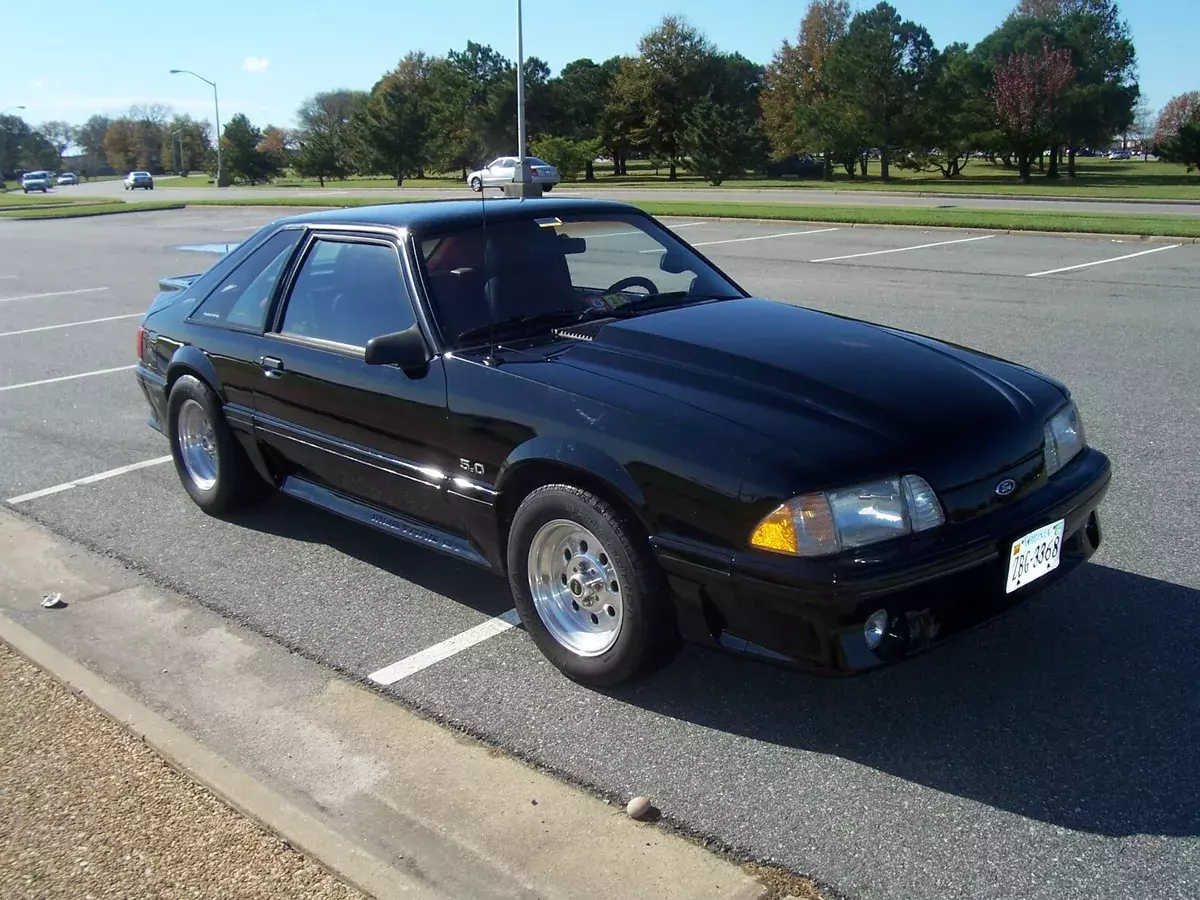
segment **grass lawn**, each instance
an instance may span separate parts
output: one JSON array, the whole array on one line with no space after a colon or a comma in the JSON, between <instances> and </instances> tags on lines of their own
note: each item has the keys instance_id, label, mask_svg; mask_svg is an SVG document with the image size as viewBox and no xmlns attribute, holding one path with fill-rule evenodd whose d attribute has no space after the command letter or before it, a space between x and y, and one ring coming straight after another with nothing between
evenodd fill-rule
<instances>
[{"instance_id":1,"label":"grass lawn","mask_svg":"<svg viewBox=\"0 0 1200 900\"><path fill-rule=\"evenodd\" d=\"M613 177L609 165L596 166L596 187L667 188L694 188L717 192L725 189L774 188L797 190L859 190L952 193L975 193L1018 196L1061 196L1085 198L1160 199L1200 200L1200 175L1187 173L1184 165L1151 160L1112 161L1100 158L1080 158L1077 162L1077 178L1071 179L1064 176L1053 181L1035 173L1032 184L1022 185L1015 171L983 160L972 160L958 179L946 179L937 172L912 172L892 167L892 180L886 183L880 180L878 160L871 160L867 177L848 177L841 168L836 169L834 181L768 179L752 176L727 181L718 189L680 169L677 182L669 182L666 168L656 172L645 160L630 161L628 176Z\"/></svg>"},{"instance_id":2,"label":"grass lawn","mask_svg":"<svg viewBox=\"0 0 1200 900\"><path fill-rule=\"evenodd\" d=\"M0 218L20 220L30 220L64 218L76 218L116 214L133 213L169 209L184 209L186 204L166 201L129 204L122 201L105 202L50 206L35 208L0 210Z\"/></svg>"},{"instance_id":3,"label":"grass lawn","mask_svg":"<svg viewBox=\"0 0 1200 900\"><path fill-rule=\"evenodd\" d=\"M110 202L101 200L82 198L65 193L67 192L45 194L35 193L25 194L19 190L15 192L0 193L0 208L43 206L57 206L83 203Z\"/></svg>"}]
</instances>

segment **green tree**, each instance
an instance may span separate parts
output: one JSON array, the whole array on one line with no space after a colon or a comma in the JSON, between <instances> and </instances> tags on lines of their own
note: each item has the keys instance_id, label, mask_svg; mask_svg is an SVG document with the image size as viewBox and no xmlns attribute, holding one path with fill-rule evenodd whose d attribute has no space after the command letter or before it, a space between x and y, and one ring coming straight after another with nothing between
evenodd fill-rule
<instances>
[{"instance_id":1,"label":"green tree","mask_svg":"<svg viewBox=\"0 0 1200 900\"><path fill-rule=\"evenodd\" d=\"M1159 115L1155 132L1155 138L1159 154L1166 160L1185 164L1189 173L1200 167L1200 91L1192 91L1177 96L1168 101Z\"/></svg>"},{"instance_id":2,"label":"green tree","mask_svg":"<svg viewBox=\"0 0 1200 900\"><path fill-rule=\"evenodd\" d=\"M322 185L329 178L343 179L354 172L354 141L350 125L355 109L367 96L366 92L346 89L339 89L318 93L306 99L297 111L296 117L299 124L299 151L296 164L304 169L303 175L319 178Z\"/></svg>"},{"instance_id":3,"label":"green tree","mask_svg":"<svg viewBox=\"0 0 1200 900\"><path fill-rule=\"evenodd\" d=\"M613 67L601 65L585 58L569 62L551 83L551 98L553 105L550 129L556 134L564 135L575 142L595 141L598 153L602 142L604 112L612 77ZM585 161L585 181L595 181L594 154Z\"/></svg>"},{"instance_id":4,"label":"green tree","mask_svg":"<svg viewBox=\"0 0 1200 900\"><path fill-rule=\"evenodd\" d=\"M15 176L15 171L20 165L20 156L22 144L31 132L29 125L20 116L6 115L0 115L0 185L6 177Z\"/></svg>"},{"instance_id":5,"label":"green tree","mask_svg":"<svg viewBox=\"0 0 1200 900\"><path fill-rule=\"evenodd\" d=\"M165 127L167 137L163 153L163 168L172 171L179 171L185 173L193 171L205 171L216 161L210 136L211 125L205 120L196 120L185 114L176 114ZM182 146L182 156L176 160L180 150Z\"/></svg>"},{"instance_id":6,"label":"green tree","mask_svg":"<svg viewBox=\"0 0 1200 900\"><path fill-rule=\"evenodd\" d=\"M511 77L515 86L515 76L510 62L490 47L469 41L464 51L451 51L445 58L434 58L429 62L428 81L431 96L429 149L431 158L440 169L447 171L460 170L464 179L468 169L483 162L498 149L497 116L503 84Z\"/></svg>"},{"instance_id":7,"label":"green tree","mask_svg":"<svg viewBox=\"0 0 1200 900\"><path fill-rule=\"evenodd\" d=\"M850 7L847 0L811 0L794 44L786 39L765 70L761 98L763 130L770 143L772 158L779 159L807 152L820 153L825 161L825 179L832 180L834 158L838 156L856 158L857 146L846 150L844 132L833 120L843 112L830 106L836 94L825 69L833 46L846 32L850 18Z\"/></svg>"},{"instance_id":8,"label":"green tree","mask_svg":"<svg viewBox=\"0 0 1200 900\"><path fill-rule=\"evenodd\" d=\"M873 8L859 13L852 19L845 35L833 46L828 63L828 73L831 84L836 85L841 99L861 112L866 124L865 138L880 151L881 178L890 180L890 163L893 152L921 142L915 126L917 107L932 81L935 52L931 38L924 28L910 21L902 21L895 8L884 1Z\"/></svg>"},{"instance_id":9,"label":"green tree","mask_svg":"<svg viewBox=\"0 0 1200 900\"><path fill-rule=\"evenodd\" d=\"M1047 37L1038 52L1019 51L1000 61L995 67L990 95L998 124L1010 148L1016 155L1021 178L1026 184L1030 181L1032 161L1040 155L1049 140L1061 130L1066 104L1066 98L1075 74L1069 49L1054 49Z\"/></svg>"},{"instance_id":10,"label":"green tree","mask_svg":"<svg viewBox=\"0 0 1200 900\"><path fill-rule=\"evenodd\" d=\"M759 159L762 149L762 136L755 119L744 105L718 104L706 98L695 105L688 117L684 145L688 153L687 168L717 187L730 176L743 174L746 168Z\"/></svg>"},{"instance_id":11,"label":"green tree","mask_svg":"<svg viewBox=\"0 0 1200 900\"><path fill-rule=\"evenodd\" d=\"M558 168L560 176L564 181L575 181L590 165L598 152L600 144L598 139L578 140L564 136L543 135L531 141L529 149L533 155L550 163Z\"/></svg>"},{"instance_id":12,"label":"green tree","mask_svg":"<svg viewBox=\"0 0 1200 900\"><path fill-rule=\"evenodd\" d=\"M42 123L37 130L54 148L59 159L57 164L61 165L61 158L73 143L75 138L75 129L69 123L59 120L51 120Z\"/></svg>"},{"instance_id":13,"label":"green tree","mask_svg":"<svg viewBox=\"0 0 1200 900\"><path fill-rule=\"evenodd\" d=\"M113 170L118 173L124 173L137 169L140 145L137 123L127 118L121 118L111 122L103 141L105 157Z\"/></svg>"},{"instance_id":14,"label":"green tree","mask_svg":"<svg viewBox=\"0 0 1200 900\"><path fill-rule=\"evenodd\" d=\"M608 72L608 87L600 119L600 137L602 147L613 161L613 176L627 175L627 163L629 154L639 145L634 131L639 128L640 116L638 106L624 88L636 77L632 71L639 64L633 57L612 57L601 66Z\"/></svg>"},{"instance_id":15,"label":"green tree","mask_svg":"<svg viewBox=\"0 0 1200 900\"><path fill-rule=\"evenodd\" d=\"M226 124L221 139L223 165L232 178L251 185L268 182L279 173L278 162L271 154L260 149L263 139L263 133L254 126L244 114L238 113Z\"/></svg>"},{"instance_id":16,"label":"green tree","mask_svg":"<svg viewBox=\"0 0 1200 900\"><path fill-rule=\"evenodd\" d=\"M404 178L417 172L423 166L427 128L426 115L418 95L409 91L398 76L391 74L382 79L374 86L368 99L357 108L351 121L360 158L359 167L362 171L385 172L395 179L397 186L402 185Z\"/></svg>"},{"instance_id":17,"label":"green tree","mask_svg":"<svg viewBox=\"0 0 1200 900\"><path fill-rule=\"evenodd\" d=\"M669 161L669 180L677 179L677 166L681 158L690 113L706 92L704 77L708 70L707 65L716 51L708 38L682 17L666 15L658 27L646 34L639 42L639 57L630 65L621 68L613 90L625 94L632 100L641 122L633 131L634 140L646 144L650 152Z\"/></svg>"},{"instance_id":18,"label":"green tree","mask_svg":"<svg viewBox=\"0 0 1200 900\"><path fill-rule=\"evenodd\" d=\"M897 163L923 169L937 169L946 179L958 176L969 160L971 152L987 144L992 123L989 108L976 61L965 44L956 42L935 57L931 83L916 110L916 132L923 143L913 148L912 156Z\"/></svg>"}]
</instances>

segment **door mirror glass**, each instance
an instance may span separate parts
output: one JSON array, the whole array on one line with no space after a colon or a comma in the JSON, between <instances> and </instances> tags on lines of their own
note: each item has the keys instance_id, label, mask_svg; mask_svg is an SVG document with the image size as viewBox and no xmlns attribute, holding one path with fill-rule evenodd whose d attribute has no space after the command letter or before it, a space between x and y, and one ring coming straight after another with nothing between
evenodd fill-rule
<instances>
[{"instance_id":1,"label":"door mirror glass","mask_svg":"<svg viewBox=\"0 0 1200 900\"><path fill-rule=\"evenodd\" d=\"M363 358L368 365L395 365L411 377L421 377L428 370L429 354L428 348L418 327L415 325L405 330L378 336L368 341Z\"/></svg>"}]
</instances>

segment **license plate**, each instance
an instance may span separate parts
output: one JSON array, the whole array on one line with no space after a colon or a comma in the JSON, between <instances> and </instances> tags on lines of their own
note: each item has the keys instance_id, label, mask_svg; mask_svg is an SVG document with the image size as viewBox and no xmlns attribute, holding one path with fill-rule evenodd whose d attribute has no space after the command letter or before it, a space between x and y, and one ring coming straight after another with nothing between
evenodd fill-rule
<instances>
[{"instance_id":1,"label":"license plate","mask_svg":"<svg viewBox=\"0 0 1200 900\"><path fill-rule=\"evenodd\" d=\"M1010 593L1054 570L1059 565L1064 532L1065 520L1059 520L1027 534L1016 541L1011 545L1006 593Z\"/></svg>"}]
</instances>

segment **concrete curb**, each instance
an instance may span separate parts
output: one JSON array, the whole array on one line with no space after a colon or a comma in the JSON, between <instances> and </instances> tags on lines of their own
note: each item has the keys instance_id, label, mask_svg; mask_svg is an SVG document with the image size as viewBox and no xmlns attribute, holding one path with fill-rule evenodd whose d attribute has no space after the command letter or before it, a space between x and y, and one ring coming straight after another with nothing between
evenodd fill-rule
<instances>
[{"instance_id":1,"label":"concrete curb","mask_svg":"<svg viewBox=\"0 0 1200 900\"><path fill-rule=\"evenodd\" d=\"M67 214L33 215L29 209L23 209L20 214L7 214L7 211L0 207L0 219L8 219L16 221L37 221L84 218L145 212L158 212L180 210L185 208L187 204L180 202L162 206L154 206L138 204L128 204L128 208L87 210L82 208L78 213ZM57 210L65 208L60 206L51 208ZM96 204L101 207L106 204Z\"/></svg>"},{"instance_id":2,"label":"concrete curb","mask_svg":"<svg viewBox=\"0 0 1200 900\"><path fill-rule=\"evenodd\" d=\"M0 615L0 640L76 694L94 705L108 718L157 751L174 769L201 784L222 800L331 872L334 876L377 900L434 900L441 896L408 874L361 850L334 830L296 807L276 792L212 752L158 714L54 648L4 615Z\"/></svg>"}]
</instances>

